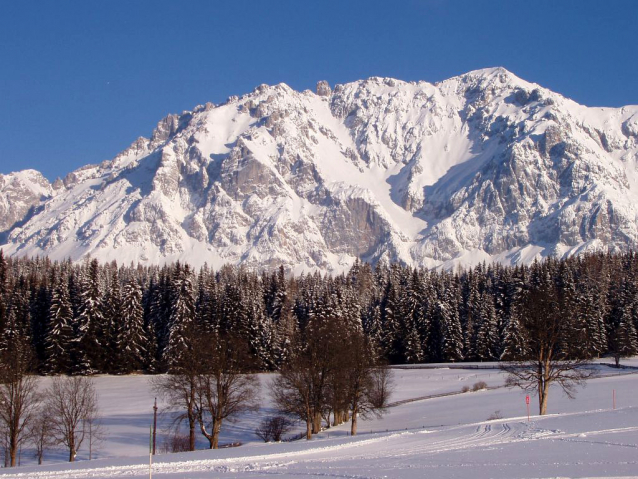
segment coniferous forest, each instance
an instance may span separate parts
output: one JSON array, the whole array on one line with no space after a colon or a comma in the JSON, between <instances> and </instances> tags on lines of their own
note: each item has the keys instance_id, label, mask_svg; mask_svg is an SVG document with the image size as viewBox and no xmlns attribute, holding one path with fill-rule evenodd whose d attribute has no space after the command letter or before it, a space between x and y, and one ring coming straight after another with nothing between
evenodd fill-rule
<instances>
[{"instance_id":1,"label":"coniferous forest","mask_svg":"<svg viewBox=\"0 0 638 479\"><path fill-rule=\"evenodd\" d=\"M294 277L285 275L283 269L258 274L236 266L223 266L218 272L205 267L197 271L182 263L161 266L123 266L113 263L101 264L95 259L76 264L69 261L53 262L46 258L11 258L0 255L0 349L21 337L32 344L38 371L43 374L130 373L136 371L155 373L168 371L185 348L184 331L195 329L212 334L231 334L246 341L253 370L276 370L301 342L292 340L301 332L329 318L335 338L352 326L363 332L388 363L484 361L517 359L526 344L519 327L530 305L530 291L542 288L553 300L561 321L560 329L566 340L579 337L577 354L584 358L610 355L619 358L637 353L638 301L638 255L632 252L624 254L588 254L563 260L549 259L526 266L507 267L496 264L452 271L415 269L397 264L369 264L357 262L345 275L304 274Z\"/></svg>"}]
</instances>

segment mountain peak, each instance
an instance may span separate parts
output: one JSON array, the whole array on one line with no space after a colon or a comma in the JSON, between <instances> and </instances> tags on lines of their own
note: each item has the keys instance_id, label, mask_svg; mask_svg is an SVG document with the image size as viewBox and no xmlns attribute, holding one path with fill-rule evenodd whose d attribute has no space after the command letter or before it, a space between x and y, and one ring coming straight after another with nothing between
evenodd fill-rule
<instances>
[{"instance_id":1,"label":"mountain peak","mask_svg":"<svg viewBox=\"0 0 638 479\"><path fill-rule=\"evenodd\" d=\"M180 260L198 264L242 263L252 268L270 268L283 264L294 270L342 271L358 259L374 262L384 260L431 267L490 260L514 263L549 255L563 256L591 249L621 250L638 247L638 134L638 106L619 109L591 109L559 100L558 96L499 67L473 71L436 84L377 77L332 87L319 81L316 92L298 93L285 84L259 86L250 93L220 105L208 104L161 120L149 139L141 137L112 161L79 169L65 177L64 188L37 182L36 172L13 176L19 180L0 181L0 210L6 219L4 252L14 255L46 254L55 259L90 255L99 259L156 263Z\"/></svg>"}]
</instances>

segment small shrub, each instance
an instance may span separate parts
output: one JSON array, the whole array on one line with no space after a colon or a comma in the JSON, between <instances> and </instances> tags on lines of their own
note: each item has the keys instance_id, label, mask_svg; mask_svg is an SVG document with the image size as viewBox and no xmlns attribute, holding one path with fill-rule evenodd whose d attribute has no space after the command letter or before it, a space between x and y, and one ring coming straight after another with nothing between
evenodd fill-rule
<instances>
[{"instance_id":1,"label":"small shrub","mask_svg":"<svg viewBox=\"0 0 638 479\"><path fill-rule=\"evenodd\" d=\"M289 431L293 424L291 420L284 416L275 416L273 417L265 418L260 424L255 431L256 435L265 442L273 441L278 442L282 440L282 436Z\"/></svg>"},{"instance_id":2,"label":"small shrub","mask_svg":"<svg viewBox=\"0 0 638 479\"><path fill-rule=\"evenodd\" d=\"M478 381L473 385L472 390L476 392L477 391L488 388L487 387L487 383L483 381Z\"/></svg>"},{"instance_id":3,"label":"small shrub","mask_svg":"<svg viewBox=\"0 0 638 479\"><path fill-rule=\"evenodd\" d=\"M160 454L174 453L181 452L188 452L190 449L189 437L190 436L178 433L174 433L165 438L162 444L159 449Z\"/></svg>"},{"instance_id":4,"label":"small shrub","mask_svg":"<svg viewBox=\"0 0 638 479\"><path fill-rule=\"evenodd\" d=\"M496 410L489 416L487 420L495 420L502 419L502 416L500 410Z\"/></svg>"},{"instance_id":5,"label":"small shrub","mask_svg":"<svg viewBox=\"0 0 638 479\"><path fill-rule=\"evenodd\" d=\"M462 387L461 391L462 393L466 393L470 391L470 387L466 385Z\"/></svg>"}]
</instances>

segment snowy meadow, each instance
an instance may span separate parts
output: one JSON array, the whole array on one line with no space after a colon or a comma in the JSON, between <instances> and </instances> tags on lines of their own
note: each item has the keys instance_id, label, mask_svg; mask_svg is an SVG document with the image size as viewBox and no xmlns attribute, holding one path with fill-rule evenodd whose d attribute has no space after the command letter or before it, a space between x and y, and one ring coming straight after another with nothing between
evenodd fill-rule
<instances>
[{"instance_id":1,"label":"snowy meadow","mask_svg":"<svg viewBox=\"0 0 638 479\"><path fill-rule=\"evenodd\" d=\"M260 374L261 398L259 410L242 415L236 423L224 423L220 443L243 445L215 450L204 450L208 443L203 436L198 439L198 451L189 453L161 453L153 458L152 478L271 477L420 478L425 477L488 478L605 477L638 477L638 369L619 369L597 364L597 377L587 381L574 400L570 400L556 387L550 392L548 416L537 416L537 399L532 395L528 422L524 390L504 387L505 374L485 363L478 370L469 365L393 368L395 388L390 407L384 417L359 421L359 435L350 438L348 424L326 429L312 439L277 443L263 443L254 433L261 419L274 413L267 386L274 374ZM94 379L99 396L99 406L106 437L89 462L87 444L80 449L76 464L65 463L65 451L57 449L47 451L44 465L36 466L32 451L24 449L20 454L22 467L1 472L2 477L70 479L108 477L149 477L149 428L152 423L154 394L148 376L99 376ZM157 443L160 451L173 417L160 403ZM291 437L305 429L299 424L286 436ZM484 382L488 388L472 391L478 382ZM638 367L638 360L629 360L625 364Z\"/></svg>"}]
</instances>

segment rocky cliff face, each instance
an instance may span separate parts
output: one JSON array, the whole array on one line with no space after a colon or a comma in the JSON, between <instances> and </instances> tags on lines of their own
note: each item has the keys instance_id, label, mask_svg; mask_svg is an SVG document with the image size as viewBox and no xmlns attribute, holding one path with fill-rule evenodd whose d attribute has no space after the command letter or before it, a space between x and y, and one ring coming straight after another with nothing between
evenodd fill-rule
<instances>
[{"instance_id":1,"label":"rocky cliff face","mask_svg":"<svg viewBox=\"0 0 638 479\"><path fill-rule=\"evenodd\" d=\"M14 227L18 225L36 212L38 208L45 200L53 195L54 189L47 179L40 173L34 170L26 170L5 175L0 174L0 234L6 233Z\"/></svg>"},{"instance_id":2,"label":"rocky cliff face","mask_svg":"<svg viewBox=\"0 0 638 479\"><path fill-rule=\"evenodd\" d=\"M141 138L110 162L83 168L68 175L56 191L39 175L41 190L11 189L1 182L0 198L18 194L20 207L5 202L4 228L10 228L4 248L8 254L47 254L54 258L91 256L106 260L153 262L183 260L198 264L240 263L259 268L284 264L293 269L336 271L346 268L357 258L373 262L382 259L427 266L464 264L493 259L508 263L528 261L539 255L566 255L589 249L624 250L638 245L636 200L638 196L638 107L589 109L498 68L473 72L436 84L377 78L331 87L320 81L315 92L296 92L285 85L261 86L243 97L232 97L222 105L207 104L180 115L170 115L159 123L150 139Z\"/></svg>"}]
</instances>

